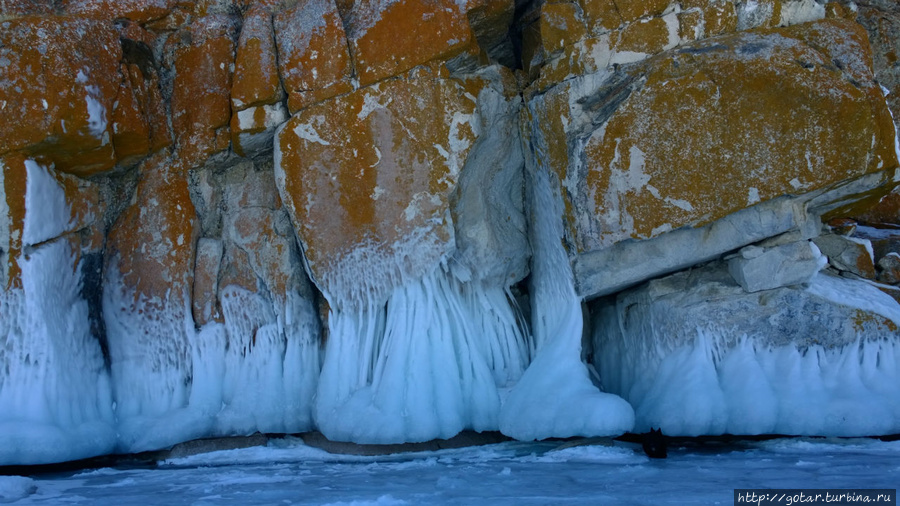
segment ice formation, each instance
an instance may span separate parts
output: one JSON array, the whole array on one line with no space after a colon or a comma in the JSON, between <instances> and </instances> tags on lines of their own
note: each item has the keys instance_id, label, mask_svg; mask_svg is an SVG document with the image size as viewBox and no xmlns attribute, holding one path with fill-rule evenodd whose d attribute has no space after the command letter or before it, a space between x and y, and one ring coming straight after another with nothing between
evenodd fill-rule
<instances>
[{"instance_id":1,"label":"ice formation","mask_svg":"<svg viewBox=\"0 0 900 506\"><path fill-rule=\"evenodd\" d=\"M120 436L119 450L133 452L159 448L199 437L250 434L255 432L292 433L311 429L311 402L319 369L318 323L311 302L289 295L283 307L276 311L268 298L235 286L224 287L222 302L225 323L212 322L195 331L189 309L160 311L154 304L132 294L119 284L119 290L105 290L104 301Z\"/></svg>"},{"instance_id":2,"label":"ice formation","mask_svg":"<svg viewBox=\"0 0 900 506\"><path fill-rule=\"evenodd\" d=\"M555 437L617 435L630 430L634 422L634 411L621 397L600 391L592 382L586 365L581 359L583 318L580 298L576 294L567 256L560 241L562 237L561 202L555 197L548 173L539 170L533 177L533 218L532 245L533 250L532 273L532 324L537 353L532 363L503 405L500 417L500 430L506 435L523 440L543 439Z\"/></svg>"},{"instance_id":3,"label":"ice formation","mask_svg":"<svg viewBox=\"0 0 900 506\"><path fill-rule=\"evenodd\" d=\"M518 379L527 363L528 349L512 308L503 289L460 283L443 267L438 267L432 274L394 289L385 305L373 304L361 311L342 311L338 302L328 317L329 335L323 368L319 383L315 412L317 426L328 438L366 443L414 442L451 437L463 429L496 430L501 399L500 390Z\"/></svg>"},{"instance_id":4,"label":"ice formation","mask_svg":"<svg viewBox=\"0 0 900 506\"><path fill-rule=\"evenodd\" d=\"M595 318L595 349L604 387L625 397L635 408L637 433L658 426L668 435L737 434L773 434L849 436L896 433L900 428L900 396L895 387L900 379L900 348L895 331L900 322L900 308L892 298L869 284L819 273L807 287L799 286L749 294L719 278L704 279L685 292L671 290L690 277L683 273L636 290L601 308Z\"/></svg>"},{"instance_id":5,"label":"ice formation","mask_svg":"<svg viewBox=\"0 0 900 506\"><path fill-rule=\"evenodd\" d=\"M71 213L60 186L46 168L30 161L26 163L27 179L24 248L27 252L14 260L22 270L19 276L21 285L11 280L11 286L0 294L0 352L0 384L0 464L26 464L75 459L111 452L115 448L116 436L109 380L99 342L91 333L88 305L82 295L79 261L67 237L56 235L68 230Z\"/></svg>"}]
</instances>

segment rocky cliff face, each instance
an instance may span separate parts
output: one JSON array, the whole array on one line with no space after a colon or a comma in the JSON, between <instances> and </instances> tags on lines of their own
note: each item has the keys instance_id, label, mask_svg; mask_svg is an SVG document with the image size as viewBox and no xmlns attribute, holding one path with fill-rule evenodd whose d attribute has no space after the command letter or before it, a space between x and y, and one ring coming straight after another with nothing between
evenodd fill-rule
<instances>
[{"instance_id":1,"label":"rocky cliff face","mask_svg":"<svg viewBox=\"0 0 900 506\"><path fill-rule=\"evenodd\" d=\"M821 2L810 0L433 0L137 0L106 2L71 0L0 0L0 262L0 464L28 464L155 449L198 437L319 430L332 439L386 444L450 437L462 430L498 430L519 439L608 435L660 426L668 434L767 433L865 435L900 432L900 397L897 393L900 257L897 135L894 117L900 118L900 11L893 1Z\"/></svg>"}]
</instances>

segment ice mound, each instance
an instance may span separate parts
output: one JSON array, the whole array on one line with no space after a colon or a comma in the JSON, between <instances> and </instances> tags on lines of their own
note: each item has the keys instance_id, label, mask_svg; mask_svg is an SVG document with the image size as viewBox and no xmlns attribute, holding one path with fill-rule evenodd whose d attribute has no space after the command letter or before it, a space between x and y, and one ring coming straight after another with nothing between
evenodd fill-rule
<instances>
[{"instance_id":1,"label":"ice mound","mask_svg":"<svg viewBox=\"0 0 900 506\"><path fill-rule=\"evenodd\" d=\"M900 378L900 304L868 283L818 273L810 283L747 294L721 269L710 268L689 273L680 273L619 294L616 300L594 305L594 360L600 371L603 387L624 397L635 407L637 433L659 426L666 435L771 434L851 436L890 434L900 431L900 392L895 388Z\"/></svg>"}]
</instances>

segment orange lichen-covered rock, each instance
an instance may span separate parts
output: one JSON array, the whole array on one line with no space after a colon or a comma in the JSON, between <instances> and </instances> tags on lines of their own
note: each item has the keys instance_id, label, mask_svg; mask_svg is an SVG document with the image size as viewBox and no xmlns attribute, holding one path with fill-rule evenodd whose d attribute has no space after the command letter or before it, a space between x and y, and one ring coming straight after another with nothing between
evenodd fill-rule
<instances>
[{"instance_id":1,"label":"orange lichen-covered rock","mask_svg":"<svg viewBox=\"0 0 900 506\"><path fill-rule=\"evenodd\" d=\"M61 0L60 8L64 13L79 17L112 20L124 18L140 23L145 23L165 17L180 0Z\"/></svg>"},{"instance_id":2,"label":"orange lichen-covered rock","mask_svg":"<svg viewBox=\"0 0 900 506\"><path fill-rule=\"evenodd\" d=\"M267 9L259 7L252 10L245 16L238 45L235 67L235 72L231 94L232 107L231 130L233 148L238 155L252 155L271 148L271 141L275 128L286 121L288 116L282 101L284 94L278 72L275 44L271 13Z\"/></svg>"},{"instance_id":3,"label":"orange lichen-covered rock","mask_svg":"<svg viewBox=\"0 0 900 506\"><path fill-rule=\"evenodd\" d=\"M244 17L236 53L233 85L231 91L232 106L239 111L252 106L276 103L283 98L283 91L281 87L278 71L272 16L268 9L256 8L247 13Z\"/></svg>"},{"instance_id":4,"label":"orange lichen-covered rock","mask_svg":"<svg viewBox=\"0 0 900 506\"><path fill-rule=\"evenodd\" d=\"M397 282L429 273L453 247L453 227L448 217L448 202L469 149L476 137L475 97L457 82L426 75L388 80L310 107L297 114L281 129L276 141L276 182L304 248L311 275L325 294L351 305L382 301Z\"/></svg>"},{"instance_id":5,"label":"orange lichen-covered rock","mask_svg":"<svg viewBox=\"0 0 900 506\"><path fill-rule=\"evenodd\" d=\"M711 0L704 10L705 30L706 37L735 32L737 29L737 15L733 1L728 0Z\"/></svg>"},{"instance_id":6,"label":"orange lichen-covered rock","mask_svg":"<svg viewBox=\"0 0 900 506\"><path fill-rule=\"evenodd\" d=\"M605 32L619 27L623 21L614 1L610 0L578 0L581 6L589 28L594 34Z\"/></svg>"},{"instance_id":7,"label":"orange lichen-covered rock","mask_svg":"<svg viewBox=\"0 0 900 506\"><path fill-rule=\"evenodd\" d=\"M122 74L128 77L121 82L112 115L113 144L116 150L117 157L121 160L146 154L150 149L150 127L133 85L143 80L139 67L133 65L122 65Z\"/></svg>"},{"instance_id":8,"label":"orange lichen-covered rock","mask_svg":"<svg viewBox=\"0 0 900 506\"><path fill-rule=\"evenodd\" d=\"M188 167L201 165L210 155L228 148L230 141L230 131L228 127L231 117L230 100L234 59L234 35L236 28L233 18L223 15L212 15L193 22L189 31L191 42L189 46L178 49L175 58L175 73L171 103L173 129L176 135L179 155Z\"/></svg>"},{"instance_id":9,"label":"orange lichen-covered rock","mask_svg":"<svg viewBox=\"0 0 900 506\"><path fill-rule=\"evenodd\" d=\"M672 2L669 0L612 0L623 22L627 23L649 16L657 16L662 14ZM610 2L610 0L591 0L594 2Z\"/></svg>"},{"instance_id":10,"label":"orange lichen-covered rock","mask_svg":"<svg viewBox=\"0 0 900 506\"><path fill-rule=\"evenodd\" d=\"M278 50L279 71L288 95L288 108L293 113L311 104L351 91L352 65L343 23L334 0L302 0L292 7L279 12L274 18L275 34Z\"/></svg>"},{"instance_id":11,"label":"orange lichen-covered rock","mask_svg":"<svg viewBox=\"0 0 900 506\"><path fill-rule=\"evenodd\" d=\"M581 17L577 4L565 2L549 3L542 6L539 23L540 23L541 40L544 52L550 53L560 50L567 46L585 38L587 34L585 25Z\"/></svg>"},{"instance_id":12,"label":"orange lichen-covered rock","mask_svg":"<svg viewBox=\"0 0 900 506\"><path fill-rule=\"evenodd\" d=\"M103 291L103 310L109 353L109 360L119 420L119 436L124 445L144 450L174 443L179 435L155 439L151 429L154 416L187 407L194 369L192 357L195 331L192 320L190 299L195 265L194 254L199 228L184 173L186 169L163 151L142 162L138 169L140 177L131 203L116 220L109 232L104 256Z\"/></svg>"},{"instance_id":13,"label":"orange lichen-covered rock","mask_svg":"<svg viewBox=\"0 0 900 506\"><path fill-rule=\"evenodd\" d=\"M123 286L132 293L135 299L141 297L161 307L172 304L180 305L189 297L194 266L194 249L198 233L195 210L191 200L186 179L181 174L182 170L163 151L142 162L140 168L140 180L136 189L136 198L118 219L109 232L106 253L110 268L115 268Z\"/></svg>"},{"instance_id":14,"label":"orange lichen-covered rock","mask_svg":"<svg viewBox=\"0 0 900 506\"><path fill-rule=\"evenodd\" d=\"M615 49L620 52L654 54L673 47L680 41L678 16L673 14L663 17L656 17L629 24L620 33Z\"/></svg>"},{"instance_id":15,"label":"orange lichen-covered rock","mask_svg":"<svg viewBox=\"0 0 900 506\"><path fill-rule=\"evenodd\" d=\"M0 124L0 155L16 149L37 160L54 163L57 169L80 175L88 175L111 168L115 162L110 126L113 104L122 78L119 68L122 52L116 31L106 23L78 19L54 17L23 17L0 22L0 108L6 117L18 119Z\"/></svg>"},{"instance_id":16,"label":"orange lichen-covered rock","mask_svg":"<svg viewBox=\"0 0 900 506\"><path fill-rule=\"evenodd\" d=\"M843 20L832 20L781 29L771 29L701 41L641 64L605 83L603 93L592 92L588 80L554 88L534 103L536 135L539 139L541 165L556 172L565 187L566 215L575 252L600 250L629 239L649 239L675 229L700 226L750 206L786 194L800 194L827 187L847 179L897 168L893 127L880 89L872 78L870 50L862 27Z\"/></svg>"},{"instance_id":17,"label":"orange lichen-covered rock","mask_svg":"<svg viewBox=\"0 0 900 506\"><path fill-rule=\"evenodd\" d=\"M366 85L403 72L423 63L438 59L445 60L466 51L475 40L466 15L467 2L458 2L451 0L436 0L425 2L418 0L360 0L355 2L346 22L350 49L353 56L360 85Z\"/></svg>"},{"instance_id":18,"label":"orange lichen-covered rock","mask_svg":"<svg viewBox=\"0 0 900 506\"><path fill-rule=\"evenodd\" d=\"M51 15L55 12L54 0L0 0L0 15L11 16L42 15Z\"/></svg>"}]
</instances>

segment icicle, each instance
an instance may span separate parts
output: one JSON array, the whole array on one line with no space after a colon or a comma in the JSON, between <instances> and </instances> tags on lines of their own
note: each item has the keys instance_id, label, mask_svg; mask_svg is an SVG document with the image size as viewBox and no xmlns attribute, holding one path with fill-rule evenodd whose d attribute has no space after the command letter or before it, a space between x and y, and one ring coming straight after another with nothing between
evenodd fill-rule
<instances>
[{"instance_id":1,"label":"icicle","mask_svg":"<svg viewBox=\"0 0 900 506\"><path fill-rule=\"evenodd\" d=\"M676 298L652 300L637 292L630 298L604 308L595 316L595 348L605 387L624 396L635 407L637 433L659 426L668 435L771 434L854 436L890 434L900 431L900 393L895 389L900 379L900 341L892 327L900 321L900 307L892 298L865 283L820 274L805 288L771 290L767 295L747 294L737 287L716 292L707 284L697 294L681 293ZM868 315L882 316L886 323L866 323ZM718 308L713 311L702 301L711 296ZM807 321L796 322L799 311L807 311ZM808 329L809 324L828 329L826 333ZM729 321L724 313L744 315ZM629 306L627 322L622 314Z\"/></svg>"},{"instance_id":2,"label":"icicle","mask_svg":"<svg viewBox=\"0 0 900 506\"><path fill-rule=\"evenodd\" d=\"M532 211L534 215L532 237L533 258L532 267L532 325L538 354L505 401L500 416L500 430L505 434L522 440L541 439L552 437L618 435L631 429L634 422L634 411L622 398L599 391L590 380L587 368L580 358L583 321L580 302L574 291L568 259L561 243L563 214L561 203L554 195L549 176L538 170L534 177Z\"/></svg>"},{"instance_id":3,"label":"icicle","mask_svg":"<svg viewBox=\"0 0 900 506\"><path fill-rule=\"evenodd\" d=\"M81 296L79 269L73 269L75 259L66 239L59 239L38 247L27 257L20 257L22 288L12 288L0 295L0 364L0 464L36 464L78 459L110 452L115 448L115 432L109 381L98 341L91 335L87 303Z\"/></svg>"},{"instance_id":4,"label":"icicle","mask_svg":"<svg viewBox=\"0 0 900 506\"><path fill-rule=\"evenodd\" d=\"M330 335L319 385L315 412L318 427L328 438L366 443L391 443L449 438L464 429L495 430L500 406L498 389L517 379L527 363L527 345L503 290L483 287L476 283L462 284L442 267L420 280L395 288L385 304L371 304L362 311L343 309L333 301L329 321Z\"/></svg>"}]
</instances>

